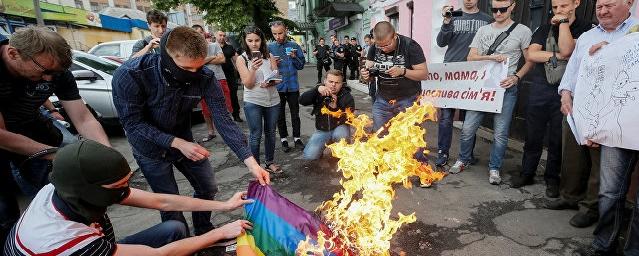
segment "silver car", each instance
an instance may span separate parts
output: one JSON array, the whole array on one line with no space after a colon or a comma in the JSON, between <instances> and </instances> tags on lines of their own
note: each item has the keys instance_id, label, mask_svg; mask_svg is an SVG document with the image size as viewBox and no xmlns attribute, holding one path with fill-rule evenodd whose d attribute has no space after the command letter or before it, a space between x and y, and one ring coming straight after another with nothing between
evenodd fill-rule
<instances>
[{"instance_id":1,"label":"silver car","mask_svg":"<svg viewBox=\"0 0 639 256\"><path fill-rule=\"evenodd\" d=\"M121 61L118 62L127 61L132 54L132 50L133 46L138 40L124 40L120 41L115 41L102 43L95 46L90 49L88 53L98 56L110 58L119 58Z\"/></svg>"}]
</instances>

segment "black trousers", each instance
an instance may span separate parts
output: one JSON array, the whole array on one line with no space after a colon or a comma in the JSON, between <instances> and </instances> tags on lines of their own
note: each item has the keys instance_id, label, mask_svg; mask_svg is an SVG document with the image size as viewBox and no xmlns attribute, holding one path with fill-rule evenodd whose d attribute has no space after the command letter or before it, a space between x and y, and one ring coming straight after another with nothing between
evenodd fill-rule
<instances>
[{"instance_id":1,"label":"black trousers","mask_svg":"<svg viewBox=\"0 0 639 256\"><path fill-rule=\"evenodd\" d=\"M299 105L299 98L300 94L298 90L294 92L279 92L280 100L280 109L278 121L278 127L280 138L284 139L288 137L288 133L286 121L286 104L288 103L291 116L291 120L293 132L293 137L299 138L301 135L300 128Z\"/></svg>"},{"instance_id":2,"label":"black trousers","mask_svg":"<svg viewBox=\"0 0 639 256\"><path fill-rule=\"evenodd\" d=\"M16 184L10 168L8 160L0 152L0 245L2 249L6 238L14 224L17 222L20 216L20 211L17 199L19 189Z\"/></svg>"},{"instance_id":3,"label":"black trousers","mask_svg":"<svg viewBox=\"0 0 639 256\"><path fill-rule=\"evenodd\" d=\"M240 107L239 100L237 95L238 87L237 79L234 76L230 78L232 79L227 79L227 83L229 87L231 100L233 111L232 116L235 118L240 118Z\"/></svg>"},{"instance_id":4,"label":"black trousers","mask_svg":"<svg viewBox=\"0 0 639 256\"><path fill-rule=\"evenodd\" d=\"M322 70L329 71L330 67L330 65L325 65L319 61L318 60L317 69L318 73L317 74L317 82L320 83L322 82Z\"/></svg>"},{"instance_id":5,"label":"black trousers","mask_svg":"<svg viewBox=\"0 0 639 256\"><path fill-rule=\"evenodd\" d=\"M560 110L561 105L560 101L560 97L557 93L557 87L549 85L533 83L530 89L528 102L526 112L526 121L527 127L523 158L522 159L522 176L534 177L539 163L543 148L544 138L548 133L548 154L544 176L546 184L559 185L560 181L560 177L562 140L562 123L563 115Z\"/></svg>"},{"instance_id":6,"label":"black trousers","mask_svg":"<svg viewBox=\"0 0 639 256\"><path fill-rule=\"evenodd\" d=\"M359 64L359 60L357 59L353 59L349 64L350 74L349 79L352 80L357 79L359 76L359 67L358 69Z\"/></svg>"}]
</instances>

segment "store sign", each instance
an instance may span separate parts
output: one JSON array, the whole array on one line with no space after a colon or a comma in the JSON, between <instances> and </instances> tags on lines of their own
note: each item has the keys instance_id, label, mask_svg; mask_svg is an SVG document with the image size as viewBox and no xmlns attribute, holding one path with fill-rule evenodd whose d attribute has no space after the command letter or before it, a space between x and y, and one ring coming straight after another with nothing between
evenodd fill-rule
<instances>
[{"instance_id":1,"label":"store sign","mask_svg":"<svg viewBox=\"0 0 639 256\"><path fill-rule=\"evenodd\" d=\"M328 27L327 25L328 30L335 30L348 25L348 18L346 17L336 17L338 18L334 18L327 21L328 23Z\"/></svg>"}]
</instances>

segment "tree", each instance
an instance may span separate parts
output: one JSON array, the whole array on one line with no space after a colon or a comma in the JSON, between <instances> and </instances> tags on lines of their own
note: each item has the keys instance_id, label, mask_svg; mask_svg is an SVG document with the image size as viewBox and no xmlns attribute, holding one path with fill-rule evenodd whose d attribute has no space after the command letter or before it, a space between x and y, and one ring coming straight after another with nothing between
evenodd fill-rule
<instances>
[{"instance_id":1,"label":"tree","mask_svg":"<svg viewBox=\"0 0 639 256\"><path fill-rule=\"evenodd\" d=\"M184 0L154 0L153 2L156 8L166 11L180 5L189 3L196 7L201 11L206 11L204 18L207 23L214 24L218 28L226 31L241 32L246 25L253 24L259 27L264 33L268 39L272 38L270 31L269 23L275 20L280 20L284 22L290 30L297 28L295 23L290 20L275 16L282 13L276 7L273 0L226 0L206 1Z\"/></svg>"}]
</instances>

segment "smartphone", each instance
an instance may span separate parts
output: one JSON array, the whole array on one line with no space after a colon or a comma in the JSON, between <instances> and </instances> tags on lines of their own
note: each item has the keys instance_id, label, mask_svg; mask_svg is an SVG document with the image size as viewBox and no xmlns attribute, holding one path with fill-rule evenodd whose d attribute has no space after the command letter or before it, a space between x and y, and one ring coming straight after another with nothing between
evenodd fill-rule
<instances>
[{"instance_id":1,"label":"smartphone","mask_svg":"<svg viewBox=\"0 0 639 256\"><path fill-rule=\"evenodd\" d=\"M251 54L251 59L262 59L262 55L260 51L252 51Z\"/></svg>"}]
</instances>

